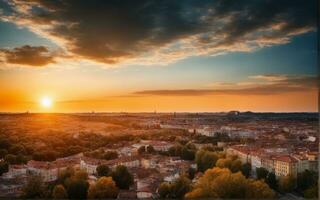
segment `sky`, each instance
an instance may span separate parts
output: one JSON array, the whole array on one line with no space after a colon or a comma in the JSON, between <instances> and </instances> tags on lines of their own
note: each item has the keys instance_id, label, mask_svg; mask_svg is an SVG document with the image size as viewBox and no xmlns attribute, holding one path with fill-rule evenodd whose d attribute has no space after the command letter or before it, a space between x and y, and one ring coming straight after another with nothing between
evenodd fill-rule
<instances>
[{"instance_id":1,"label":"sky","mask_svg":"<svg viewBox=\"0 0 320 200\"><path fill-rule=\"evenodd\" d=\"M250 0L237 1L209 0L154 0L124 1L46 0L0 0L0 112L141 112L218 112L231 110L265 112L318 112L317 67L317 54L316 1L292 0L265 0L260 1ZM43 104L43 98L52 101L49 107Z\"/></svg>"}]
</instances>

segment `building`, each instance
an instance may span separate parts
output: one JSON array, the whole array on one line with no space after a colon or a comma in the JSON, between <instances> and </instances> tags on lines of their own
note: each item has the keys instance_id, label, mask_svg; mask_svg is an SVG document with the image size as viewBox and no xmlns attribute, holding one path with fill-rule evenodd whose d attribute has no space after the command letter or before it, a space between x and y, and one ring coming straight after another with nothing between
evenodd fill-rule
<instances>
[{"instance_id":1,"label":"building","mask_svg":"<svg viewBox=\"0 0 320 200\"><path fill-rule=\"evenodd\" d=\"M25 165L9 165L9 167L8 172L4 173L2 176L3 178L7 178L7 179L24 176L27 174L27 166Z\"/></svg>"},{"instance_id":2,"label":"building","mask_svg":"<svg viewBox=\"0 0 320 200\"><path fill-rule=\"evenodd\" d=\"M251 159L250 150L248 146L242 145L236 145L234 146L228 147L226 150L227 155L237 155L239 160L244 164L245 163L251 163Z\"/></svg>"},{"instance_id":3,"label":"building","mask_svg":"<svg viewBox=\"0 0 320 200\"><path fill-rule=\"evenodd\" d=\"M275 174L277 177L284 176L292 176L296 177L297 175L298 170L297 163L298 165L298 160L293 157L289 155L286 155L282 156L278 156L274 158L274 164Z\"/></svg>"}]
</instances>

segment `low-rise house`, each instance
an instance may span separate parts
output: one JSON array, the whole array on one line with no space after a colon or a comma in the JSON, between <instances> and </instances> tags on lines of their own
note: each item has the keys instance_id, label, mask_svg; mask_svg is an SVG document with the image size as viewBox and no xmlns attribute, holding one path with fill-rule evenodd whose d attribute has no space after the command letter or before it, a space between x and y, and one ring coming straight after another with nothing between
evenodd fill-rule
<instances>
[{"instance_id":1,"label":"low-rise house","mask_svg":"<svg viewBox=\"0 0 320 200\"><path fill-rule=\"evenodd\" d=\"M9 167L8 172L4 173L2 176L3 178L7 178L8 179L20 176L21 178L21 176L25 176L27 173L27 166L25 165L9 165Z\"/></svg>"},{"instance_id":2,"label":"low-rise house","mask_svg":"<svg viewBox=\"0 0 320 200\"><path fill-rule=\"evenodd\" d=\"M41 176L44 182L52 182L56 180L57 180L59 171L60 170L49 162L37 161L32 160L27 163L28 169L28 173L32 175L36 175Z\"/></svg>"}]
</instances>

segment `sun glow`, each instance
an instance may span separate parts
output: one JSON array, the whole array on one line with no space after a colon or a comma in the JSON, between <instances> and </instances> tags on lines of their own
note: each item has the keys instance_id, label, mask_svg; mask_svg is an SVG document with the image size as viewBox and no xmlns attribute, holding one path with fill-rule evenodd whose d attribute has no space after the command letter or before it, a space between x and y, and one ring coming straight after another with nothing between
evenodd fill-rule
<instances>
[{"instance_id":1,"label":"sun glow","mask_svg":"<svg viewBox=\"0 0 320 200\"><path fill-rule=\"evenodd\" d=\"M41 100L41 106L45 108L49 108L52 107L52 103L53 103L51 98L49 97L43 97Z\"/></svg>"}]
</instances>

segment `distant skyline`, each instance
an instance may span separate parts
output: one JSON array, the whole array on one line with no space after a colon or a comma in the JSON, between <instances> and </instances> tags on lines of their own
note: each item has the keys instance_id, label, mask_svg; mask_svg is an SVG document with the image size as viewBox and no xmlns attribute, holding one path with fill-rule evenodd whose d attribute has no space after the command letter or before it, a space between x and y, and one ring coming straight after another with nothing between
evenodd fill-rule
<instances>
[{"instance_id":1,"label":"distant skyline","mask_svg":"<svg viewBox=\"0 0 320 200\"><path fill-rule=\"evenodd\" d=\"M311 0L257 1L253 0L235 1L186 0L182 1L167 0L159 1L92 1L76 0L55 1L37 0L30 1L12 0L0 0L0 112L141 112L217 112L235 110L261 112L318 112L317 57L317 1ZM50 106L42 106L44 97L50 102Z\"/></svg>"}]
</instances>

